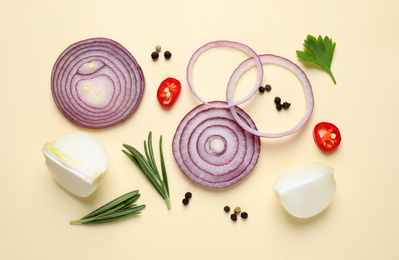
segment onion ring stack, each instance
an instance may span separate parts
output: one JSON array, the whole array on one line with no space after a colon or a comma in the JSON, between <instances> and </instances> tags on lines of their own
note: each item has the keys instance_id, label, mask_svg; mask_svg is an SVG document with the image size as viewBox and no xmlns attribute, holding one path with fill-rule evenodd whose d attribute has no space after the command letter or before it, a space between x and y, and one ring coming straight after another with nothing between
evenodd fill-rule
<instances>
[{"instance_id":1,"label":"onion ring stack","mask_svg":"<svg viewBox=\"0 0 399 260\"><path fill-rule=\"evenodd\" d=\"M260 137L277 138L293 134L301 129L309 119L313 111L314 103L312 88L307 76L296 64L282 57L268 54L258 55L249 47L240 43L228 41L216 41L203 45L192 55L187 68L187 79L190 89L194 96L203 103L196 107L185 116L177 128L172 145L174 157L179 167L188 178L201 185L211 188L224 188L236 183L248 175L258 161L260 150ZM306 111L302 118L295 127L287 131L276 133L263 133L258 131L253 121L238 105L248 101L257 91L261 83L263 75L263 64L275 64L283 67L295 74L302 85L306 100ZM226 96L227 102L216 101L206 102L197 94L193 86L192 73L195 62L202 53L213 47L233 47L246 53L252 57L239 65L233 73L227 85ZM258 71L256 83L247 96L239 101L233 101L234 88L241 76L248 70L256 64Z\"/></svg>"}]
</instances>

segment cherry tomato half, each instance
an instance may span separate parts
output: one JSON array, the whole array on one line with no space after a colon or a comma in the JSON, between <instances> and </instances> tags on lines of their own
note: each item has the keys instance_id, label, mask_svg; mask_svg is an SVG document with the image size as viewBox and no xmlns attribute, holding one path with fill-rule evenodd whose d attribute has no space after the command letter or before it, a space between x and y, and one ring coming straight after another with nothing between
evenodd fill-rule
<instances>
[{"instance_id":1,"label":"cherry tomato half","mask_svg":"<svg viewBox=\"0 0 399 260\"><path fill-rule=\"evenodd\" d=\"M314 140L317 146L323 151L328 152L333 150L337 148L339 145L341 141L341 135L339 130L334 124L327 122L319 122L314 128L313 134Z\"/></svg>"},{"instance_id":2,"label":"cherry tomato half","mask_svg":"<svg viewBox=\"0 0 399 260\"><path fill-rule=\"evenodd\" d=\"M165 107L169 107L173 105L179 96L179 95L181 91L181 84L177 79L169 77L162 81L158 89L157 94L157 98L160 104Z\"/></svg>"}]
</instances>

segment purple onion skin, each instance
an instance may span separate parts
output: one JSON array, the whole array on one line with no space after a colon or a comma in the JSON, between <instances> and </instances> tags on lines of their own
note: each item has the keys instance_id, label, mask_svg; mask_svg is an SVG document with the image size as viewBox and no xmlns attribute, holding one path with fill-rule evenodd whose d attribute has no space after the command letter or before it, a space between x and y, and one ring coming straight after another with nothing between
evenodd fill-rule
<instances>
[{"instance_id":1,"label":"purple onion skin","mask_svg":"<svg viewBox=\"0 0 399 260\"><path fill-rule=\"evenodd\" d=\"M144 91L145 83L144 76L141 68L133 56L127 49L117 42L113 40L105 38L92 38L77 42L71 45L62 52L53 66L51 77L51 88L54 101L61 112L72 122L81 127L91 129L102 129L114 126L123 122L129 118L137 108L140 103ZM92 102L88 102L89 97L84 96L85 92L83 85L87 83L90 86L100 86L99 88L103 94L102 98L106 101ZM95 64L93 71L82 71L82 67L90 63Z\"/></svg>"}]
</instances>

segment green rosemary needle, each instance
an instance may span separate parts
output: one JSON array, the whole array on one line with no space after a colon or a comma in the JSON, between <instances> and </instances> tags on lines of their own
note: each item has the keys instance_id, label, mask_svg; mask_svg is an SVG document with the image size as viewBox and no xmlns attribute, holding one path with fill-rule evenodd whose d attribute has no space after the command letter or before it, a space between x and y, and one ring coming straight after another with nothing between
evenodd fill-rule
<instances>
[{"instance_id":1,"label":"green rosemary needle","mask_svg":"<svg viewBox=\"0 0 399 260\"><path fill-rule=\"evenodd\" d=\"M98 224L110 222L125 218L131 216L139 214L141 210L145 208L145 205L136 206L138 205L133 204L140 196L139 191L137 190L125 194L111 201L104 205L81 218L81 219L70 221L70 224Z\"/></svg>"},{"instance_id":2,"label":"green rosemary needle","mask_svg":"<svg viewBox=\"0 0 399 260\"><path fill-rule=\"evenodd\" d=\"M122 146L127 149L121 151L126 154L140 170L161 196L164 200L169 210L171 209L169 189L167 174L163 155L162 144L162 136L160 136L159 144L160 156L161 167L162 177L158 169L154 155L152 143L152 132L149 131L147 143L145 140L144 143L145 156L132 146L125 144Z\"/></svg>"}]
</instances>

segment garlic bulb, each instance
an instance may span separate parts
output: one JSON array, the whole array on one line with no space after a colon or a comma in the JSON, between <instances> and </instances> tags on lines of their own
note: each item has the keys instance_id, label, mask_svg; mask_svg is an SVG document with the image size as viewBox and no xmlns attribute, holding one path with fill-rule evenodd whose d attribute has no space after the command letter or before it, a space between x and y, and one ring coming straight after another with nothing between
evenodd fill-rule
<instances>
[{"instance_id":1,"label":"garlic bulb","mask_svg":"<svg viewBox=\"0 0 399 260\"><path fill-rule=\"evenodd\" d=\"M56 181L65 189L76 196L82 197L86 197L93 193L104 178L107 168L107 155L104 147L98 139L92 135L84 132L76 132L67 134L56 140L50 143L46 143L42 149L42 151L46 159L46 166Z\"/></svg>"},{"instance_id":2,"label":"garlic bulb","mask_svg":"<svg viewBox=\"0 0 399 260\"><path fill-rule=\"evenodd\" d=\"M293 168L278 178L273 185L274 190L280 202L287 212L296 217L301 218L308 218L317 215L329 206L333 199L336 189L336 185L333 174L334 169L323 163L309 163Z\"/></svg>"}]
</instances>

